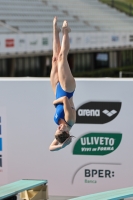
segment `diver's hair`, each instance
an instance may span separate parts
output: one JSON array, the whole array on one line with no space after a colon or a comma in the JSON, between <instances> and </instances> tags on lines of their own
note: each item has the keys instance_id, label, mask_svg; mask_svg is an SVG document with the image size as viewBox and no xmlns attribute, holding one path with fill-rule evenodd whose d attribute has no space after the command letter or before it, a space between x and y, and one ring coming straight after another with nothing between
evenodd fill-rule
<instances>
[{"instance_id":1,"label":"diver's hair","mask_svg":"<svg viewBox=\"0 0 133 200\"><path fill-rule=\"evenodd\" d=\"M65 131L62 132L57 135L55 135L56 140L60 143L63 143L66 139L70 137L74 137L75 136L70 136L70 134L69 134Z\"/></svg>"}]
</instances>

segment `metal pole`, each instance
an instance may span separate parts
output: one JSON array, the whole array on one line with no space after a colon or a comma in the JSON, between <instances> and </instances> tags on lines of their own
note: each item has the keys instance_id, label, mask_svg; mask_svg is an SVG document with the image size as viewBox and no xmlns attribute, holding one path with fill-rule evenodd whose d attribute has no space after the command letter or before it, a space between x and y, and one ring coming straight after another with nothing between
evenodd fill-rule
<instances>
[{"instance_id":1,"label":"metal pole","mask_svg":"<svg viewBox=\"0 0 133 200\"><path fill-rule=\"evenodd\" d=\"M129 11L130 9L129 14L131 17L132 15L132 5L130 3L129 7Z\"/></svg>"},{"instance_id":2,"label":"metal pole","mask_svg":"<svg viewBox=\"0 0 133 200\"><path fill-rule=\"evenodd\" d=\"M114 7L114 0L112 0L112 7Z\"/></svg>"},{"instance_id":3,"label":"metal pole","mask_svg":"<svg viewBox=\"0 0 133 200\"><path fill-rule=\"evenodd\" d=\"M122 78L122 71L120 71L119 74L119 78Z\"/></svg>"}]
</instances>

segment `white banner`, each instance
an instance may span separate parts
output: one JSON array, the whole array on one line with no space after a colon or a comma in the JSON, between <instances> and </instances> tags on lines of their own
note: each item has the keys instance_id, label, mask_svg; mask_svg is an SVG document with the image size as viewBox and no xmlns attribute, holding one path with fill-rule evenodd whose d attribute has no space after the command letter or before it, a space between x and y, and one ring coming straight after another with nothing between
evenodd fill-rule
<instances>
[{"instance_id":1,"label":"white banner","mask_svg":"<svg viewBox=\"0 0 133 200\"><path fill-rule=\"evenodd\" d=\"M110 33L106 32L102 33L103 32L79 33L72 33L74 32L70 33L70 46L72 50L81 49L105 48L114 47L124 47L133 46L133 33L121 32L114 32ZM30 53L33 52L48 51L52 51L52 43L53 39L52 37L52 33L48 34L49 33L40 34L8 34L6 35L0 34L0 53L19 53L26 52Z\"/></svg>"},{"instance_id":2,"label":"white banner","mask_svg":"<svg viewBox=\"0 0 133 200\"><path fill-rule=\"evenodd\" d=\"M8 165L7 162L8 164L7 159L7 154L8 148L6 134L7 134L6 131L7 124L6 123L6 109L4 107L0 107L0 186L7 183L8 179L7 169Z\"/></svg>"},{"instance_id":3,"label":"white banner","mask_svg":"<svg viewBox=\"0 0 133 200\"><path fill-rule=\"evenodd\" d=\"M55 109L52 103L55 98L51 86L49 79L22 79L8 79L0 81L1 101L1 105L5 105L7 110L7 137L8 145L4 145L8 154L8 182L15 181L21 179L48 179L49 195L66 196L78 196L126 187L133 186L133 161L132 157L133 147L133 125L132 121L133 105L133 79L76 79L76 90L74 94L74 99L77 115L77 119L76 123L71 130L71 134L75 136L71 144L62 150L54 152L49 152L49 146L54 138L54 134L57 127L53 120ZM3 119L1 123L3 127ZM2 159L4 158L2 153Z\"/></svg>"}]
</instances>

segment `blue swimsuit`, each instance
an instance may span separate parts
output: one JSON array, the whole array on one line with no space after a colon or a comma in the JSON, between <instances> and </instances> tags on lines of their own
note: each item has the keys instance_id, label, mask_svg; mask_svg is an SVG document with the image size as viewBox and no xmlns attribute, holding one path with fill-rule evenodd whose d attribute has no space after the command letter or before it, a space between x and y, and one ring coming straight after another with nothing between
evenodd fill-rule
<instances>
[{"instance_id":1,"label":"blue swimsuit","mask_svg":"<svg viewBox=\"0 0 133 200\"><path fill-rule=\"evenodd\" d=\"M57 125L59 125L59 120L62 119L65 121L64 116L64 107L63 103L60 103L55 105L56 109L56 112L54 116L54 120ZM56 99L57 99L61 97L66 96L70 99L73 95L74 91L70 93L63 90L59 82L58 82L56 86ZM66 122L70 127L72 125L70 125Z\"/></svg>"}]
</instances>

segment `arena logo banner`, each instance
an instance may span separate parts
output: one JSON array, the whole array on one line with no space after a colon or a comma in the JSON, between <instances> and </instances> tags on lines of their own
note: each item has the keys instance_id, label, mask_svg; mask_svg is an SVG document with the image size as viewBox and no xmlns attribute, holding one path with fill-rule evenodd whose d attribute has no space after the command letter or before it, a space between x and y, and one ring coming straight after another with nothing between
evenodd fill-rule
<instances>
[{"instance_id":1,"label":"arena logo banner","mask_svg":"<svg viewBox=\"0 0 133 200\"><path fill-rule=\"evenodd\" d=\"M113 120L119 114L121 107L122 103L120 102L89 102L80 106L76 111L76 123L83 124L104 124L109 122Z\"/></svg>"},{"instance_id":2,"label":"arena logo banner","mask_svg":"<svg viewBox=\"0 0 133 200\"><path fill-rule=\"evenodd\" d=\"M76 155L96 155L101 156L109 154L116 150L120 144L122 139L122 134L120 133L87 133L79 138L75 144L73 150L73 154Z\"/></svg>"}]
</instances>

